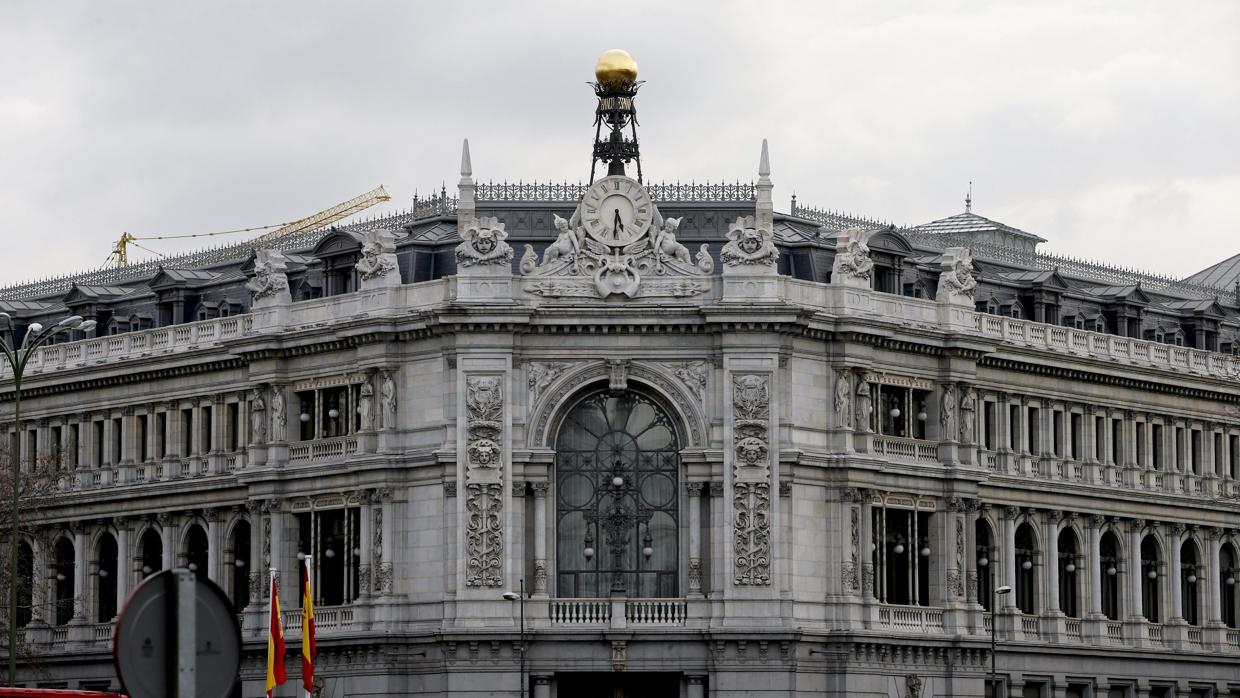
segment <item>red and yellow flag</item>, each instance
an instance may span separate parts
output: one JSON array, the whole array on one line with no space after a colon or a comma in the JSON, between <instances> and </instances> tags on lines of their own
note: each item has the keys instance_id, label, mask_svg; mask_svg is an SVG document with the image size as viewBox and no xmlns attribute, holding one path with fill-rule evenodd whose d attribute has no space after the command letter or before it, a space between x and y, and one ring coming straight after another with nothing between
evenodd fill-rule
<instances>
[{"instance_id":1,"label":"red and yellow flag","mask_svg":"<svg viewBox=\"0 0 1240 698\"><path fill-rule=\"evenodd\" d=\"M304 592L302 603L302 650L301 654L302 668L303 698L312 698L313 692L314 664L317 652L315 634L315 625L310 572L310 560L308 555L303 566Z\"/></svg>"},{"instance_id":2,"label":"red and yellow flag","mask_svg":"<svg viewBox=\"0 0 1240 698\"><path fill-rule=\"evenodd\" d=\"M273 569L271 576L270 611L266 683L266 694L268 698L272 698L274 689L278 685L282 685L286 680L286 674L284 660L286 650L278 594L278 587Z\"/></svg>"}]
</instances>

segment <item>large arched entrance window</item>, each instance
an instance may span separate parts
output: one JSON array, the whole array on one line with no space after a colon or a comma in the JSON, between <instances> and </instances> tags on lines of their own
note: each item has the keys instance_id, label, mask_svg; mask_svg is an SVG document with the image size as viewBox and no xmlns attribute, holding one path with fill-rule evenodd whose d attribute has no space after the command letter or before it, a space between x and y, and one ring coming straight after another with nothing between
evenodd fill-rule
<instances>
[{"instance_id":1,"label":"large arched entrance window","mask_svg":"<svg viewBox=\"0 0 1240 698\"><path fill-rule=\"evenodd\" d=\"M632 392L617 394L599 392L582 398L569 412L561 426L556 443L557 594L563 597L604 597L615 591L634 597L678 597L678 509L679 451L676 432L666 411L644 395Z\"/></svg>"}]
</instances>

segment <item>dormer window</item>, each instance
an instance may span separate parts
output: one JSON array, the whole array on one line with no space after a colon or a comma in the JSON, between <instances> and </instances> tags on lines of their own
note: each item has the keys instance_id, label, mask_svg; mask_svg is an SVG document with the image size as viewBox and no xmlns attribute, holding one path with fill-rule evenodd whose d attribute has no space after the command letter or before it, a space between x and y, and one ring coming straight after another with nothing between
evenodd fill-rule
<instances>
[{"instance_id":1,"label":"dormer window","mask_svg":"<svg viewBox=\"0 0 1240 698\"><path fill-rule=\"evenodd\" d=\"M1022 305L1018 302L1014 302L1011 306L1009 312L1009 316L1014 319L1019 319L1023 318L1024 314Z\"/></svg>"}]
</instances>

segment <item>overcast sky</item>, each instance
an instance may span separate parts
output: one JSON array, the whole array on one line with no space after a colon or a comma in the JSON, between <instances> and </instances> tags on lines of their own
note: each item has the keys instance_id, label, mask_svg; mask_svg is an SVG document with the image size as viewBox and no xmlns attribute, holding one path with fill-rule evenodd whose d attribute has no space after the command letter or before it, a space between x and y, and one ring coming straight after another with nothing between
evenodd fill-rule
<instances>
[{"instance_id":1,"label":"overcast sky","mask_svg":"<svg viewBox=\"0 0 1240 698\"><path fill-rule=\"evenodd\" d=\"M577 180L588 178L593 99L587 83L598 53L617 46L633 53L647 82L638 99L644 170L649 180L748 180L755 177L761 138L769 138L777 209L786 211L794 189L800 202L911 225L962 212L967 181L974 180L974 212L1047 237L1046 249L1178 275L1188 274L1240 251L1240 1L1159 2L745 2L505 3L495 2L7 2L0 3L0 193L6 248L0 259L0 283L99 267L122 230L139 236L207 232L297 219L384 183L394 199L384 209L406 208L413 193L456 183L461 138L470 138L476 180ZM148 243L163 253L202 245L179 241Z\"/></svg>"}]
</instances>

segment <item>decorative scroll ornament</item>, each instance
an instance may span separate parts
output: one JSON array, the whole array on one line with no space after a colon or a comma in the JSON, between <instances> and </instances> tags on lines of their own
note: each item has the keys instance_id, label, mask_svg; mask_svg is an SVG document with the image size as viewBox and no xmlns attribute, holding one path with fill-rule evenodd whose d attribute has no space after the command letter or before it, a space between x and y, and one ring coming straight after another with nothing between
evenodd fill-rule
<instances>
[{"instance_id":1,"label":"decorative scroll ornament","mask_svg":"<svg viewBox=\"0 0 1240 698\"><path fill-rule=\"evenodd\" d=\"M734 473L733 484L735 584L742 586L762 586L770 584L770 481L769 427L770 411L769 376L761 374L744 374L733 376L734 450Z\"/></svg>"},{"instance_id":2,"label":"decorative scroll ornament","mask_svg":"<svg viewBox=\"0 0 1240 698\"><path fill-rule=\"evenodd\" d=\"M526 246L520 264L521 273L526 277L526 291L549 297L603 297L622 295L630 298L660 296L690 296L705 292L708 286L695 278L711 275L715 265L704 243L695 258L675 237L681 219L664 219L640 183L625 176L609 176L596 181L586 192L571 218L553 217L558 237L544 252L540 261L531 244Z\"/></svg>"},{"instance_id":3,"label":"decorative scroll ornament","mask_svg":"<svg viewBox=\"0 0 1240 698\"><path fill-rule=\"evenodd\" d=\"M707 363L703 361L690 361L667 365L675 377L699 399L704 399L707 385Z\"/></svg>"},{"instance_id":4,"label":"decorative scroll ornament","mask_svg":"<svg viewBox=\"0 0 1240 698\"><path fill-rule=\"evenodd\" d=\"M778 257L778 251L774 244L774 231L765 227L757 227L753 216L738 217L731 225L727 234L729 241L722 249L720 257L724 264L730 267L743 266L762 266L775 268Z\"/></svg>"},{"instance_id":5,"label":"decorative scroll ornament","mask_svg":"<svg viewBox=\"0 0 1240 698\"><path fill-rule=\"evenodd\" d=\"M468 376L466 383L466 458L467 572L466 585L473 587L497 587L502 585L503 533L502 529L503 497L502 467L503 463L502 437L503 429L503 389L500 376Z\"/></svg>"},{"instance_id":6,"label":"decorative scroll ornament","mask_svg":"<svg viewBox=\"0 0 1240 698\"><path fill-rule=\"evenodd\" d=\"M573 365L567 362L529 362L527 369L527 382L529 401L532 406L537 400L538 396L558 378L563 372Z\"/></svg>"},{"instance_id":7,"label":"decorative scroll ornament","mask_svg":"<svg viewBox=\"0 0 1240 698\"><path fill-rule=\"evenodd\" d=\"M374 230L361 233L362 240L361 255L355 267L359 272L362 279L367 281L385 276L397 269L396 247L394 234L388 230Z\"/></svg>"},{"instance_id":8,"label":"decorative scroll ornament","mask_svg":"<svg viewBox=\"0 0 1240 698\"><path fill-rule=\"evenodd\" d=\"M246 288L251 292L254 301L259 301L289 290L287 275L287 260L280 251L268 249L260 249L255 252L254 275L246 284Z\"/></svg>"},{"instance_id":9,"label":"decorative scroll ornament","mask_svg":"<svg viewBox=\"0 0 1240 698\"><path fill-rule=\"evenodd\" d=\"M459 267L468 267L478 265L506 265L511 263L513 250L505 241L507 237L504 224L495 217L483 217L471 219L461 232L462 241L456 248L456 255Z\"/></svg>"}]
</instances>

